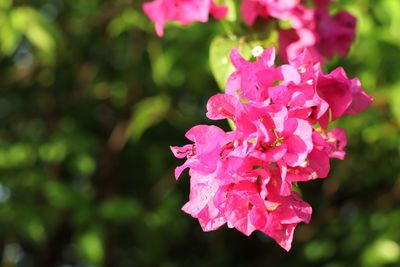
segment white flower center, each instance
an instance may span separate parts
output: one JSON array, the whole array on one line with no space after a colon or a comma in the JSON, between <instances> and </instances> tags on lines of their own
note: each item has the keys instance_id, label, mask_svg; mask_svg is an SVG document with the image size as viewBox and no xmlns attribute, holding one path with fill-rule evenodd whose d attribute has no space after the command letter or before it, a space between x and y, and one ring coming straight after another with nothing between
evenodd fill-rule
<instances>
[{"instance_id":1,"label":"white flower center","mask_svg":"<svg viewBox=\"0 0 400 267\"><path fill-rule=\"evenodd\" d=\"M257 46L252 49L252 53L253 57L257 57L256 58L261 56L264 51L264 50L261 46Z\"/></svg>"}]
</instances>

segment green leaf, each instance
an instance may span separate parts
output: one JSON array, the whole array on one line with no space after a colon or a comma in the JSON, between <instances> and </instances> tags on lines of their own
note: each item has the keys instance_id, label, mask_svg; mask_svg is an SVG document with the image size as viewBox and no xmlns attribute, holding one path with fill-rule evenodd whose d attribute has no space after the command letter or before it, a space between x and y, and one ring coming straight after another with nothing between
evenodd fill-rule
<instances>
[{"instance_id":1,"label":"green leaf","mask_svg":"<svg viewBox=\"0 0 400 267\"><path fill-rule=\"evenodd\" d=\"M36 161L36 154L35 150L33 146L29 144L19 143L4 147L0 147L0 169L16 168L20 168L26 166L33 166Z\"/></svg>"},{"instance_id":2,"label":"green leaf","mask_svg":"<svg viewBox=\"0 0 400 267\"><path fill-rule=\"evenodd\" d=\"M246 57L251 55L251 47L248 43L244 42L244 39L240 39L235 36L225 37L220 36L216 36L212 41L210 47L209 55L210 67L216 81L221 90L224 90L226 82L229 76L235 69L231 63L229 57L232 48L238 48L241 54Z\"/></svg>"},{"instance_id":3,"label":"green leaf","mask_svg":"<svg viewBox=\"0 0 400 267\"><path fill-rule=\"evenodd\" d=\"M38 11L28 6L22 6L14 9L0 10L0 52L6 55L10 55L15 52L15 50L20 42L22 36L26 36L30 43L35 47L38 52L40 57L44 63L53 63L55 59L56 49L58 43L59 34L54 24Z\"/></svg>"},{"instance_id":4,"label":"green leaf","mask_svg":"<svg viewBox=\"0 0 400 267\"><path fill-rule=\"evenodd\" d=\"M0 12L0 52L6 55L10 55L10 54L14 53L15 50L20 40L21 36L21 34L13 27L11 18L6 12L2 14Z\"/></svg>"},{"instance_id":5,"label":"green leaf","mask_svg":"<svg viewBox=\"0 0 400 267\"><path fill-rule=\"evenodd\" d=\"M159 86L162 86L168 83L169 81L172 68L174 59L172 55L169 50L165 51L158 41L153 40L149 42L148 51L150 58L153 81Z\"/></svg>"},{"instance_id":6,"label":"green leaf","mask_svg":"<svg viewBox=\"0 0 400 267\"><path fill-rule=\"evenodd\" d=\"M68 150L67 144L61 140L53 140L53 141L41 145L39 149L39 156L43 161L48 162L56 163L57 162L61 162L66 157Z\"/></svg>"},{"instance_id":7,"label":"green leaf","mask_svg":"<svg viewBox=\"0 0 400 267\"><path fill-rule=\"evenodd\" d=\"M108 34L113 37L117 36L126 31L130 29L138 28L143 30L147 30L148 28L148 22L144 14L135 10L127 9L120 15L116 17L108 24L107 29Z\"/></svg>"},{"instance_id":8,"label":"green leaf","mask_svg":"<svg viewBox=\"0 0 400 267\"><path fill-rule=\"evenodd\" d=\"M80 236L80 238L78 242L81 255L89 261L89 262L97 264L101 263L103 259L104 255L104 251L101 232L100 231L95 229L91 229L86 232Z\"/></svg>"},{"instance_id":9,"label":"green leaf","mask_svg":"<svg viewBox=\"0 0 400 267\"><path fill-rule=\"evenodd\" d=\"M12 0L4 0L0 1L0 9L8 9L12 4Z\"/></svg>"},{"instance_id":10,"label":"green leaf","mask_svg":"<svg viewBox=\"0 0 400 267\"><path fill-rule=\"evenodd\" d=\"M367 248L362 255L363 266L382 266L382 265L398 263L400 259L400 249L399 244L391 240L386 239L382 239L376 241L369 246Z\"/></svg>"},{"instance_id":11,"label":"green leaf","mask_svg":"<svg viewBox=\"0 0 400 267\"><path fill-rule=\"evenodd\" d=\"M32 217L31 217L26 221L25 222L25 230L30 238L32 240L38 243L43 242L45 239L46 234L46 230L43 224L39 219Z\"/></svg>"},{"instance_id":12,"label":"green leaf","mask_svg":"<svg viewBox=\"0 0 400 267\"><path fill-rule=\"evenodd\" d=\"M390 106L392 111L396 118L399 125L400 125L400 84L396 84L396 86L397 88L392 89L391 94L392 97L389 100Z\"/></svg>"},{"instance_id":13,"label":"green leaf","mask_svg":"<svg viewBox=\"0 0 400 267\"><path fill-rule=\"evenodd\" d=\"M51 204L58 208L66 208L71 206L75 198L73 193L72 193L70 188L65 184L58 181L54 181L50 180L43 185L43 192L45 196Z\"/></svg>"},{"instance_id":14,"label":"green leaf","mask_svg":"<svg viewBox=\"0 0 400 267\"><path fill-rule=\"evenodd\" d=\"M139 204L135 201L131 199L118 197L119 198L114 198L104 201L100 206L99 211L101 216L106 219L110 221L118 223L119 222L127 221L135 217L139 214L140 208Z\"/></svg>"},{"instance_id":15,"label":"green leaf","mask_svg":"<svg viewBox=\"0 0 400 267\"><path fill-rule=\"evenodd\" d=\"M310 242L305 246L304 251L304 256L310 261L314 262L331 257L335 252L335 248L334 244L330 241L324 240L315 240L311 242Z\"/></svg>"},{"instance_id":16,"label":"green leaf","mask_svg":"<svg viewBox=\"0 0 400 267\"><path fill-rule=\"evenodd\" d=\"M128 127L128 135L135 140L138 140L147 129L161 121L166 115L170 108L170 98L165 95L160 95L153 97L145 98L135 105L132 117Z\"/></svg>"}]
</instances>

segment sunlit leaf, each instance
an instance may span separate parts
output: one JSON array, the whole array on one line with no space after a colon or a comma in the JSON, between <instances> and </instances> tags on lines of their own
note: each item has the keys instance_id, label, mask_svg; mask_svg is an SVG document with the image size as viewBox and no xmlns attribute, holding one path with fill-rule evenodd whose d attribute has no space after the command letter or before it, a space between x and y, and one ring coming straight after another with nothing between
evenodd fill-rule
<instances>
[{"instance_id":1,"label":"sunlit leaf","mask_svg":"<svg viewBox=\"0 0 400 267\"><path fill-rule=\"evenodd\" d=\"M396 89L395 87L391 92L390 105L391 109L397 120L399 126L400 124L400 84L398 84Z\"/></svg>"},{"instance_id":2,"label":"sunlit leaf","mask_svg":"<svg viewBox=\"0 0 400 267\"><path fill-rule=\"evenodd\" d=\"M135 140L140 139L141 135L150 127L154 125L163 119L166 115L170 107L170 100L168 96L164 95L158 95L158 96L146 98L142 100L137 104L135 105L130 123L129 122L128 135L130 136Z\"/></svg>"},{"instance_id":3,"label":"sunlit leaf","mask_svg":"<svg viewBox=\"0 0 400 267\"><path fill-rule=\"evenodd\" d=\"M21 38L21 35L19 31L13 27L12 20L11 16L5 12L3 14L0 10L0 53L2 53L6 55L9 55L13 53L17 47Z\"/></svg>"},{"instance_id":4,"label":"sunlit leaf","mask_svg":"<svg viewBox=\"0 0 400 267\"><path fill-rule=\"evenodd\" d=\"M146 30L149 23L148 23L147 19L144 15L144 14L138 12L138 11L130 9L127 9L120 15L116 17L108 24L107 29L108 33L112 36L117 36L126 31L135 27L144 30Z\"/></svg>"},{"instance_id":5,"label":"sunlit leaf","mask_svg":"<svg viewBox=\"0 0 400 267\"><path fill-rule=\"evenodd\" d=\"M362 255L362 259L364 266L380 266L388 264L398 263L400 259L400 245L392 240L385 239L381 239L376 241L369 246L367 248Z\"/></svg>"},{"instance_id":6,"label":"sunlit leaf","mask_svg":"<svg viewBox=\"0 0 400 267\"><path fill-rule=\"evenodd\" d=\"M78 241L79 249L80 254L90 262L93 263L98 264L102 262L104 255L104 251L101 233L99 230L91 229L84 233L80 236Z\"/></svg>"},{"instance_id":7,"label":"sunlit leaf","mask_svg":"<svg viewBox=\"0 0 400 267\"><path fill-rule=\"evenodd\" d=\"M138 215L140 207L138 203L131 199L125 198L113 198L103 202L99 207L99 211L102 217L110 221L117 222L121 222L129 220L133 218Z\"/></svg>"},{"instance_id":8,"label":"sunlit leaf","mask_svg":"<svg viewBox=\"0 0 400 267\"><path fill-rule=\"evenodd\" d=\"M226 82L229 76L235 69L231 63L229 57L230 51L234 48L238 48L242 55L246 56L250 56L251 52L251 48L249 44L245 43L243 39L239 39L235 36L228 37L216 36L212 41L210 47L209 55L209 59L211 70L217 83L221 90L224 90Z\"/></svg>"},{"instance_id":9,"label":"sunlit leaf","mask_svg":"<svg viewBox=\"0 0 400 267\"><path fill-rule=\"evenodd\" d=\"M152 76L154 81L158 86L162 86L168 83L173 62L173 59L170 54L163 50L163 47L157 42L153 41L149 43L148 48L151 64Z\"/></svg>"}]
</instances>

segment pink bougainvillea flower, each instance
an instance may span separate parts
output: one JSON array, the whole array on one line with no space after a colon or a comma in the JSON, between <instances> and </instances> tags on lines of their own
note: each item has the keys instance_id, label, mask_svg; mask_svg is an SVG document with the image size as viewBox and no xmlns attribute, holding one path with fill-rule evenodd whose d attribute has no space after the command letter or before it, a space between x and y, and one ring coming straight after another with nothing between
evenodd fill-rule
<instances>
[{"instance_id":1,"label":"pink bougainvillea flower","mask_svg":"<svg viewBox=\"0 0 400 267\"><path fill-rule=\"evenodd\" d=\"M193 22L207 22L210 13L216 19L223 19L227 13L227 9L228 8L216 5L213 0L154 0L154 1L143 4L143 9L145 13L155 24L156 31L159 36L163 36L165 23L169 21L179 21L183 26Z\"/></svg>"},{"instance_id":2,"label":"pink bougainvillea flower","mask_svg":"<svg viewBox=\"0 0 400 267\"><path fill-rule=\"evenodd\" d=\"M294 167L303 163L313 146L311 136L312 132L312 128L308 122L304 120L296 118L289 118L287 108L280 105L269 105L262 109L254 109L250 108L248 112L254 115L258 113L258 116L252 122L256 131L253 135L257 137L254 142L254 149L248 154L254 157L271 162L275 162L282 160L290 166ZM238 125L238 130L242 130L239 126L242 124L242 120L233 121Z\"/></svg>"},{"instance_id":3,"label":"pink bougainvillea flower","mask_svg":"<svg viewBox=\"0 0 400 267\"><path fill-rule=\"evenodd\" d=\"M332 16L329 13L326 1L322 1L323 3L317 4L315 11L304 7L295 9L289 17L289 19L293 25L293 29L282 30L279 32L280 54L283 60L288 61L293 59L302 52L306 47L316 57L322 62L326 59L332 58L336 54L343 57L347 55L351 45L354 41L355 35L356 19L350 14L344 11L340 11Z\"/></svg>"},{"instance_id":4,"label":"pink bougainvillea flower","mask_svg":"<svg viewBox=\"0 0 400 267\"><path fill-rule=\"evenodd\" d=\"M326 7L330 5L328 4L330 4L332 0L313 0L314 4L318 7Z\"/></svg>"},{"instance_id":5,"label":"pink bougainvillea flower","mask_svg":"<svg viewBox=\"0 0 400 267\"><path fill-rule=\"evenodd\" d=\"M300 1L298 0L243 0L241 4L241 14L246 24L253 25L257 17L261 17L265 19L271 16L271 17L281 19L287 19L290 14L290 11L298 5Z\"/></svg>"},{"instance_id":6,"label":"pink bougainvillea flower","mask_svg":"<svg viewBox=\"0 0 400 267\"><path fill-rule=\"evenodd\" d=\"M302 222L309 223L311 216L312 210L311 206L307 203L301 200L300 196L294 191L291 196L281 197L278 194L275 200L272 196L273 201L270 201L275 205L270 206L269 219L268 223L264 229L263 232L275 239L278 244L287 251L290 250L293 237L294 230L298 223Z\"/></svg>"},{"instance_id":7,"label":"pink bougainvillea flower","mask_svg":"<svg viewBox=\"0 0 400 267\"><path fill-rule=\"evenodd\" d=\"M246 235L250 235L255 229L261 229L265 227L267 218L266 219L267 214L264 202L260 195L256 184L249 181L243 181L235 184L228 185L224 188L222 188L226 195L223 199L224 203L220 203L220 207L222 208L229 227L234 227L238 230Z\"/></svg>"},{"instance_id":8,"label":"pink bougainvillea flower","mask_svg":"<svg viewBox=\"0 0 400 267\"><path fill-rule=\"evenodd\" d=\"M326 113L324 114L327 116L331 115L331 120L335 120L342 116L346 111L349 107L352 101L352 94L351 89L352 83L347 77L345 72L343 68L339 67L330 73L326 75L321 72L321 74L318 78L317 83L317 91L319 96L326 101L329 105L330 114Z\"/></svg>"},{"instance_id":9,"label":"pink bougainvillea flower","mask_svg":"<svg viewBox=\"0 0 400 267\"><path fill-rule=\"evenodd\" d=\"M243 18L243 19L247 25L253 25L258 17L265 18L263 19L268 19L269 17L270 16L266 5L262 4L261 1L247 0L243 0L241 4L241 14Z\"/></svg>"},{"instance_id":10,"label":"pink bougainvillea flower","mask_svg":"<svg viewBox=\"0 0 400 267\"><path fill-rule=\"evenodd\" d=\"M361 86L360 80L357 78L355 78L351 80L351 85L350 89L352 96L352 102L346 111L346 114L350 115L354 115L359 113L366 109L372 102L373 101L372 97L368 96L363 90Z\"/></svg>"},{"instance_id":11,"label":"pink bougainvillea flower","mask_svg":"<svg viewBox=\"0 0 400 267\"><path fill-rule=\"evenodd\" d=\"M179 158L186 157L187 159L185 163L175 169L175 177L178 179L184 169L189 168L203 174L208 174L214 172L216 167L218 157L224 144L228 142L226 133L216 126L198 125L189 130L186 134L186 137L190 140L194 142L194 144L188 145L181 147L170 147L175 156Z\"/></svg>"},{"instance_id":12,"label":"pink bougainvillea flower","mask_svg":"<svg viewBox=\"0 0 400 267\"><path fill-rule=\"evenodd\" d=\"M346 147L347 143L347 139L346 134L344 129L338 128L334 128L329 132L327 133L326 138L326 142L330 147L329 151L327 148L326 150L330 158L337 158L343 160L345 156L345 153L344 148Z\"/></svg>"},{"instance_id":13,"label":"pink bougainvillea flower","mask_svg":"<svg viewBox=\"0 0 400 267\"><path fill-rule=\"evenodd\" d=\"M307 223L310 221L312 212L311 206L307 203L301 200L300 196L295 192L291 192L286 195L282 195L282 186L281 175L279 172L277 167L269 167L269 172L266 172L266 175L260 177L261 181L258 183L260 188L265 190L266 194L264 198L264 201L267 213L267 222L264 229L260 230L277 241L276 242L286 250L290 250L293 237L294 230L298 223L302 222ZM262 181L267 179L267 182Z\"/></svg>"},{"instance_id":14,"label":"pink bougainvillea flower","mask_svg":"<svg viewBox=\"0 0 400 267\"><path fill-rule=\"evenodd\" d=\"M345 156L345 152L344 149L347 144L347 140L346 135L344 129L338 128L334 128L328 132L313 132L313 141L316 149L325 153L326 157L339 159L343 160Z\"/></svg>"},{"instance_id":15,"label":"pink bougainvillea flower","mask_svg":"<svg viewBox=\"0 0 400 267\"><path fill-rule=\"evenodd\" d=\"M293 183L327 177L330 169L330 158L344 159L347 141L344 129L334 128L329 131L329 124L344 115L350 115L360 112L369 106L373 99L363 91L358 78L349 79L342 68L338 68L328 74L323 73L317 56L307 49L287 64L274 66L275 51L273 47L264 51L257 49L254 62L243 58L236 49L232 49L230 57L235 70L228 79L225 92L212 96L207 103L207 118L214 120L230 119L235 129L227 132L215 126L199 125L194 127L186 133L186 137L194 143L178 147L170 147L177 158L186 159L185 163L175 169L175 175L177 179L185 168L189 168L190 182L191 186L189 200L182 209L198 220L204 232L215 230L225 224L247 235L255 231L260 231L271 237L286 250L290 250L295 228L300 222L309 223L312 211L310 205L302 200L293 188Z\"/></svg>"},{"instance_id":16,"label":"pink bougainvillea flower","mask_svg":"<svg viewBox=\"0 0 400 267\"><path fill-rule=\"evenodd\" d=\"M344 56L348 54L351 45L354 41L355 35L356 19L350 13L341 10L334 15L329 14L328 9L331 1L327 0L315 0L313 9L304 5L305 1L295 0L243 0L241 4L241 12L243 19L247 25L252 26L258 17L262 18L265 20L272 18L290 22L292 28L280 29L279 31L280 57L286 62L293 59L299 55L304 49L308 49L320 62L331 58L335 55Z\"/></svg>"},{"instance_id":17,"label":"pink bougainvillea flower","mask_svg":"<svg viewBox=\"0 0 400 267\"><path fill-rule=\"evenodd\" d=\"M279 31L279 45L280 47L279 54L283 61L287 62L294 59L306 49L319 61L323 60L321 55L315 46L317 42L317 37L315 33L311 30L307 28L301 28L299 29L291 29L283 30Z\"/></svg>"},{"instance_id":18,"label":"pink bougainvillea flower","mask_svg":"<svg viewBox=\"0 0 400 267\"><path fill-rule=\"evenodd\" d=\"M298 68L300 72L302 82L302 86L309 84L310 88L303 87L302 92L313 95L316 105L314 108L314 116L309 117L310 122L315 122L311 119L316 119L325 130L330 122L336 120L345 114L352 115L362 112L365 109L372 103L372 98L365 93L362 88L358 78L349 79L343 68L339 67L334 70L329 74L325 74L322 70L320 64L315 60L317 59L310 51L306 50L296 58L289 63Z\"/></svg>"},{"instance_id":19,"label":"pink bougainvillea flower","mask_svg":"<svg viewBox=\"0 0 400 267\"><path fill-rule=\"evenodd\" d=\"M352 16L352 15L345 11L341 11L332 16L328 12L328 8L318 8L316 14L317 27L316 31L318 36L317 50L326 58L331 58L336 54L343 57L347 55L349 51L351 44L354 42L355 36L356 18Z\"/></svg>"},{"instance_id":20,"label":"pink bougainvillea flower","mask_svg":"<svg viewBox=\"0 0 400 267\"><path fill-rule=\"evenodd\" d=\"M233 76L234 78L230 78L231 82L227 84L226 92L229 94L236 95L239 88L240 88L240 96L247 99L252 100L258 100L263 98L263 91L257 88L261 85L258 83L262 83L267 86L272 84L274 80L274 77L270 75L272 70L274 69L273 66L275 58L275 51L273 47L269 49L265 50L259 60L254 62L250 62L244 59L240 54L236 48L231 51L230 58L232 63L237 70ZM235 78L235 82L232 82Z\"/></svg>"},{"instance_id":21,"label":"pink bougainvillea flower","mask_svg":"<svg viewBox=\"0 0 400 267\"><path fill-rule=\"evenodd\" d=\"M324 114L320 120L320 123L323 128L327 128L329 119L333 121L336 120L344 114L354 115L360 112L367 108L372 103L372 98L365 93L362 89L359 80L356 78L350 80L347 76L343 68L339 67L326 75L321 71L317 81L317 91L319 96L329 104L329 111Z\"/></svg>"},{"instance_id":22,"label":"pink bougainvillea flower","mask_svg":"<svg viewBox=\"0 0 400 267\"><path fill-rule=\"evenodd\" d=\"M181 209L199 220L201 226L204 231L212 231L217 229L222 225L226 223L225 217L223 215L220 210L218 210L214 204L214 197L216 193L219 188L218 180L214 179L212 174L206 175L202 175L190 169L191 181L190 179L191 187L189 201Z\"/></svg>"}]
</instances>

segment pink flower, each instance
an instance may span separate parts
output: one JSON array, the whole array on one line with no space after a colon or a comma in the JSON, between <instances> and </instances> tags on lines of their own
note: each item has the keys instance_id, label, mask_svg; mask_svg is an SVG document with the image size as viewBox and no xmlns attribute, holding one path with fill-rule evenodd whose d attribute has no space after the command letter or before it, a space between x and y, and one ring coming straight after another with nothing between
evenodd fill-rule
<instances>
[{"instance_id":1,"label":"pink flower","mask_svg":"<svg viewBox=\"0 0 400 267\"><path fill-rule=\"evenodd\" d=\"M346 114L350 115L354 115L359 113L366 109L372 102L373 101L372 97L368 96L363 90L361 86L361 84L358 78L355 78L351 80L351 84L350 89L352 96L352 102L346 111Z\"/></svg>"},{"instance_id":2,"label":"pink flower","mask_svg":"<svg viewBox=\"0 0 400 267\"><path fill-rule=\"evenodd\" d=\"M317 40L317 36L313 30L306 28L301 28L299 29L293 29L283 30L279 31L279 40L280 52L279 54L283 61L287 62L294 59L306 49L316 58L320 61L323 59L321 54L319 52L316 47Z\"/></svg>"},{"instance_id":3,"label":"pink flower","mask_svg":"<svg viewBox=\"0 0 400 267\"><path fill-rule=\"evenodd\" d=\"M314 4L318 7L327 7L331 2L331 0L313 0Z\"/></svg>"},{"instance_id":4,"label":"pink flower","mask_svg":"<svg viewBox=\"0 0 400 267\"><path fill-rule=\"evenodd\" d=\"M283 30L279 32L280 54L283 60L288 61L293 59L307 48L318 60L322 62L326 59L332 58L336 54L343 57L347 55L351 45L354 41L355 35L356 19L347 12L341 11L332 16L329 13L326 1L322 1L317 6L316 10L304 8L294 10L289 17L294 29Z\"/></svg>"},{"instance_id":5,"label":"pink flower","mask_svg":"<svg viewBox=\"0 0 400 267\"><path fill-rule=\"evenodd\" d=\"M333 128L332 130L326 133L321 133L313 132L313 139L315 145L316 143L316 148L320 151L324 152L326 155L326 157L333 158L337 158L343 160L345 156L344 148L346 147L347 143L347 138L344 129L338 128Z\"/></svg>"},{"instance_id":6,"label":"pink flower","mask_svg":"<svg viewBox=\"0 0 400 267\"><path fill-rule=\"evenodd\" d=\"M287 19L290 14L290 11L298 5L300 1L298 0L243 0L241 4L241 13L244 20L248 25L253 25L257 17L261 17L266 19L270 16L274 18L283 19Z\"/></svg>"},{"instance_id":7,"label":"pink flower","mask_svg":"<svg viewBox=\"0 0 400 267\"><path fill-rule=\"evenodd\" d=\"M361 112L369 106L372 102L372 98L365 93L362 88L358 78L349 79L343 68L339 67L334 70L329 74L325 74L322 70L319 63L316 62L316 57L306 49L305 51L296 58L290 61L291 65L296 67L300 70L301 76L302 84L308 84L314 89L303 87L302 91L313 97L315 105L314 112L309 118L310 122L316 122L312 119L316 119L325 130L329 124L329 120L333 121L339 119L343 114L353 115Z\"/></svg>"},{"instance_id":8,"label":"pink flower","mask_svg":"<svg viewBox=\"0 0 400 267\"><path fill-rule=\"evenodd\" d=\"M279 30L280 57L286 62L295 58L307 48L320 62L335 55L346 56L355 38L356 19L346 11L340 11L331 17L328 11L330 0L315 0L315 8L309 8L303 5L303 1L297 0L243 0L241 4L241 14L246 24L250 26L254 24L257 17L265 19L272 18L280 20L285 20L291 23L292 29Z\"/></svg>"},{"instance_id":9,"label":"pink flower","mask_svg":"<svg viewBox=\"0 0 400 267\"><path fill-rule=\"evenodd\" d=\"M236 49L232 50L230 57L236 70L228 79L225 92L211 97L207 104L207 117L213 120L230 119L235 126L233 131L226 132L216 126L198 125L187 131L186 137L194 143L179 147L170 147L177 158L186 158L186 162L176 168L175 175L177 179L185 168L189 168L191 189L189 200L181 209L198 219L203 231L212 231L225 224L247 235L257 230L267 234L286 250L290 249L294 231L298 223L310 221L312 210L310 205L302 200L293 189L293 182L304 182L318 178L327 178L330 167L330 158L344 159L347 142L344 130L337 128L327 131L329 123L346 114L350 115L360 112L368 106L372 100L362 89L358 79L349 79L343 69L339 68L328 74L324 73L317 61L318 57L306 50L288 63L278 67L274 65L275 51L272 46L251 62L243 58ZM321 124L321 129L314 129L312 125Z\"/></svg>"},{"instance_id":10,"label":"pink flower","mask_svg":"<svg viewBox=\"0 0 400 267\"><path fill-rule=\"evenodd\" d=\"M145 13L150 19L156 23L156 31L159 36L163 36L164 32L163 30L166 22L171 21L179 21L183 26L193 22L207 22L210 14L217 19L222 19L227 14L227 8L216 5L212 0L154 0L153 2L145 3L143 5L143 9Z\"/></svg>"},{"instance_id":11,"label":"pink flower","mask_svg":"<svg viewBox=\"0 0 400 267\"><path fill-rule=\"evenodd\" d=\"M349 51L351 44L354 42L355 36L356 19L352 15L347 12L343 11L338 12L334 16L330 16L327 8L319 8L316 13L318 41L317 46L318 51L326 58L330 58L337 54L343 57L347 55Z\"/></svg>"},{"instance_id":12,"label":"pink flower","mask_svg":"<svg viewBox=\"0 0 400 267\"><path fill-rule=\"evenodd\" d=\"M210 231L215 230L222 225L226 223L225 217L223 215L215 206L213 201L216 193L219 188L218 180L214 179L212 174L206 175L204 176L192 170L190 172L191 178L190 182L191 186L189 201L181 209L199 220L201 226L204 231Z\"/></svg>"},{"instance_id":13,"label":"pink flower","mask_svg":"<svg viewBox=\"0 0 400 267\"><path fill-rule=\"evenodd\" d=\"M244 59L240 54L237 49L232 49L230 57L232 63L237 70L229 79L226 90L227 93L237 96L238 89L240 88L240 96L250 100L258 100L264 98L263 91L258 89L261 86L271 86L275 78L273 72L273 68L275 57L275 50L271 48L264 51L260 59L254 62L250 62Z\"/></svg>"},{"instance_id":14,"label":"pink flower","mask_svg":"<svg viewBox=\"0 0 400 267\"><path fill-rule=\"evenodd\" d=\"M248 236L255 230L260 230L273 238L286 250L290 249L293 236L293 232L297 224L301 222L308 223L311 217L312 210L310 206L301 200L297 193L294 192L287 196L281 196L279 193L280 176L274 176L273 172L266 171L258 177L256 182L252 181L244 181L234 184L230 184L220 188L215 201L218 208L223 211L229 227L235 228Z\"/></svg>"},{"instance_id":15,"label":"pink flower","mask_svg":"<svg viewBox=\"0 0 400 267\"><path fill-rule=\"evenodd\" d=\"M293 233L298 223L302 222L309 223L311 216L312 210L311 206L307 203L301 200L300 196L295 192L293 192L292 195L284 197L278 196L280 195L271 196L270 204L273 204L266 208L272 211L269 214L269 220L263 232L275 239L277 243L287 251L291 250L290 249L293 238Z\"/></svg>"},{"instance_id":16,"label":"pink flower","mask_svg":"<svg viewBox=\"0 0 400 267\"><path fill-rule=\"evenodd\" d=\"M216 126L198 125L189 130L186 134L186 137L190 140L194 142L194 144L188 145L181 147L171 147L172 151L177 158L181 158L186 157L187 159L185 163L175 169L175 177L178 179L184 169L189 168L206 175L215 171L216 165L222 149L228 137L225 132Z\"/></svg>"},{"instance_id":17,"label":"pink flower","mask_svg":"<svg viewBox=\"0 0 400 267\"><path fill-rule=\"evenodd\" d=\"M347 139L346 134L344 129L338 128L334 128L329 132L327 134L326 140L330 147L330 150L327 151L329 157L332 158L337 158L343 160L346 154L344 150L347 144Z\"/></svg>"},{"instance_id":18,"label":"pink flower","mask_svg":"<svg viewBox=\"0 0 400 267\"><path fill-rule=\"evenodd\" d=\"M268 19L270 15L268 11L267 6L262 4L261 1L249 0L243 0L241 4L241 12L243 19L247 25L253 25L255 22L257 17L261 17L265 19Z\"/></svg>"},{"instance_id":19,"label":"pink flower","mask_svg":"<svg viewBox=\"0 0 400 267\"><path fill-rule=\"evenodd\" d=\"M329 112L326 112L319 122L323 128L327 128L328 120L331 119L332 121L336 120L344 114L354 115L360 112L367 108L372 102L372 98L365 93L362 89L359 81L357 78L350 80L347 76L343 68L339 67L326 75L321 71L317 81L317 91L319 96L329 104Z\"/></svg>"},{"instance_id":20,"label":"pink flower","mask_svg":"<svg viewBox=\"0 0 400 267\"><path fill-rule=\"evenodd\" d=\"M236 184L230 184L221 189L224 193L223 202L218 204L223 211L229 227L234 227L238 230L246 235L250 235L255 229L262 229L265 227L267 219L267 211L263 200L260 195L256 184L250 181L243 181Z\"/></svg>"}]
</instances>

